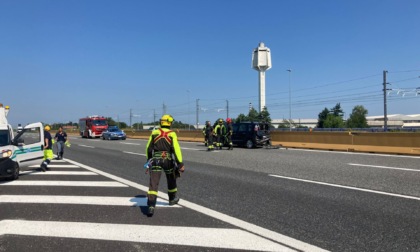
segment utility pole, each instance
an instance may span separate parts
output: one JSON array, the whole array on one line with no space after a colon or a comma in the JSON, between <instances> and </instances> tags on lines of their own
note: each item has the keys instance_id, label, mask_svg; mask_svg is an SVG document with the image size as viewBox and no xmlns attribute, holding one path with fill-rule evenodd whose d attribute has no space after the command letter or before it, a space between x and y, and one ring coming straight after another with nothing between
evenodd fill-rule
<instances>
[{"instance_id":1,"label":"utility pole","mask_svg":"<svg viewBox=\"0 0 420 252\"><path fill-rule=\"evenodd\" d=\"M227 118L229 118L229 102L230 101L226 100L226 108L227 114Z\"/></svg>"},{"instance_id":2,"label":"utility pole","mask_svg":"<svg viewBox=\"0 0 420 252\"><path fill-rule=\"evenodd\" d=\"M387 98L387 86L386 88L387 82L386 80L387 76L387 72L389 71L384 70L383 73L383 85L384 103L384 132L387 132L387 101L386 96Z\"/></svg>"},{"instance_id":3,"label":"utility pole","mask_svg":"<svg viewBox=\"0 0 420 252\"><path fill-rule=\"evenodd\" d=\"M199 121L199 99L196 99L196 125L198 131Z\"/></svg>"},{"instance_id":4,"label":"utility pole","mask_svg":"<svg viewBox=\"0 0 420 252\"><path fill-rule=\"evenodd\" d=\"M292 71L291 69L287 69L287 70L289 73L289 130L292 131L291 113L291 71Z\"/></svg>"},{"instance_id":5,"label":"utility pole","mask_svg":"<svg viewBox=\"0 0 420 252\"><path fill-rule=\"evenodd\" d=\"M164 102L163 105L163 114L161 115L165 115L166 113L166 106Z\"/></svg>"},{"instance_id":6,"label":"utility pole","mask_svg":"<svg viewBox=\"0 0 420 252\"><path fill-rule=\"evenodd\" d=\"M130 109L130 117L129 115L130 119L130 127L131 129L132 121L132 109Z\"/></svg>"},{"instance_id":7,"label":"utility pole","mask_svg":"<svg viewBox=\"0 0 420 252\"><path fill-rule=\"evenodd\" d=\"M154 108L153 113L153 119L154 117L153 122L154 126L156 126L156 122L155 124L156 120L156 113Z\"/></svg>"}]
</instances>

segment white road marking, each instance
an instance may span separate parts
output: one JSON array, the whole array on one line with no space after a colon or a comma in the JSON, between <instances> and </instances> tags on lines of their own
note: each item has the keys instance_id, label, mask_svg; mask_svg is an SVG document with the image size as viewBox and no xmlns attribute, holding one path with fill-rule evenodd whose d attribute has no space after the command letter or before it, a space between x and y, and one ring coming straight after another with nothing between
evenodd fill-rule
<instances>
[{"instance_id":1,"label":"white road marking","mask_svg":"<svg viewBox=\"0 0 420 252\"><path fill-rule=\"evenodd\" d=\"M141 144L134 143L124 142L120 142L121 144L130 145L136 145L140 146Z\"/></svg>"},{"instance_id":2,"label":"white road marking","mask_svg":"<svg viewBox=\"0 0 420 252\"><path fill-rule=\"evenodd\" d=\"M49 171L45 172L37 171L23 171L19 173L25 175L80 175L84 176L89 175L98 175L98 174L88 171Z\"/></svg>"},{"instance_id":3,"label":"white road marking","mask_svg":"<svg viewBox=\"0 0 420 252\"><path fill-rule=\"evenodd\" d=\"M204 149L189 148L185 147L181 147L181 149L186 150L191 150L200 151Z\"/></svg>"},{"instance_id":4,"label":"white road marking","mask_svg":"<svg viewBox=\"0 0 420 252\"><path fill-rule=\"evenodd\" d=\"M0 221L0 235L22 235L48 237L73 238L78 239L90 239L148 243L153 244L165 244L214 248L243 250L255 250L256 248L260 251L296 251L287 247L239 229L190 227L184 227L149 225L117 224L95 223L71 222L45 221L4 220Z\"/></svg>"},{"instance_id":5,"label":"white road marking","mask_svg":"<svg viewBox=\"0 0 420 252\"><path fill-rule=\"evenodd\" d=\"M312 252L323 251L328 251L315 246L281 234L241 220L199 205L182 199L178 204L180 205L219 220L225 222L242 229L250 233L269 239L300 251L308 251ZM102 171L98 169L82 164L72 160L66 160L69 162L91 171L127 185L146 192L148 191L148 187L139 184L119 177ZM215 245L214 243L223 242L220 240L228 240L225 236L219 240L212 238L205 238L211 240L211 246ZM159 191L159 197L169 201L167 194ZM253 243L246 248L247 249L255 248L255 244ZM256 236L253 236L248 239L253 242ZM281 250L277 249L272 249L272 251L284 251L285 247ZM182 235L183 239L179 239L176 241L185 240L186 236ZM259 251L262 248L258 247ZM160 234L159 237L163 237Z\"/></svg>"},{"instance_id":6,"label":"white road marking","mask_svg":"<svg viewBox=\"0 0 420 252\"><path fill-rule=\"evenodd\" d=\"M133 152L123 151L123 153L125 153L135 155L146 156L146 154L137 153Z\"/></svg>"},{"instance_id":7,"label":"white road marking","mask_svg":"<svg viewBox=\"0 0 420 252\"><path fill-rule=\"evenodd\" d=\"M65 186L86 187L128 187L127 185L113 181L42 181L16 180L14 181L0 181L0 186Z\"/></svg>"},{"instance_id":8,"label":"white road marking","mask_svg":"<svg viewBox=\"0 0 420 252\"><path fill-rule=\"evenodd\" d=\"M147 197L136 198L128 197L123 197L83 196L78 196L36 195L0 195L0 203L37 203L60 204L71 204L94 205L101 205L124 206L129 206L133 207L142 206L147 206ZM169 207L180 208L181 206L177 205L169 206L169 203L166 201L158 199L156 206L159 207Z\"/></svg>"},{"instance_id":9,"label":"white road marking","mask_svg":"<svg viewBox=\"0 0 420 252\"><path fill-rule=\"evenodd\" d=\"M283 176L277 175L269 174L269 176L281 178L298 181L323 185L335 187L348 189L360 191L367 192L384 195L397 197L410 199L419 200L420 200L420 198L418 197L406 195L390 193L379 191L355 187L339 185L338 184L334 184L323 182L309 180L296 178Z\"/></svg>"},{"instance_id":10,"label":"white road marking","mask_svg":"<svg viewBox=\"0 0 420 252\"><path fill-rule=\"evenodd\" d=\"M288 150L295 151L317 152L325 153L338 154L357 155L376 156L390 157L401 158L405 158L420 159L420 156L410 156L386 154L369 153L353 152L337 151L319 150L304 149L300 149L288 148Z\"/></svg>"},{"instance_id":11,"label":"white road marking","mask_svg":"<svg viewBox=\"0 0 420 252\"><path fill-rule=\"evenodd\" d=\"M396 170L411 171L420 172L420 170L418 169L403 168L395 167L379 166L373 165L357 164L352 163L348 163L348 165L355 166L374 167L372 168L374 168L391 169Z\"/></svg>"},{"instance_id":12,"label":"white road marking","mask_svg":"<svg viewBox=\"0 0 420 252\"><path fill-rule=\"evenodd\" d=\"M92 146L78 144L78 146L89 148L96 148Z\"/></svg>"},{"instance_id":13,"label":"white road marking","mask_svg":"<svg viewBox=\"0 0 420 252\"><path fill-rule=\"evenodd\" d=\"M60 165L50 164L49 163L48 168L81 168L75 165ZM39 165L33 165L28 167L32 168L38 168L41 166Z\"/></svg>"}]
</instances>

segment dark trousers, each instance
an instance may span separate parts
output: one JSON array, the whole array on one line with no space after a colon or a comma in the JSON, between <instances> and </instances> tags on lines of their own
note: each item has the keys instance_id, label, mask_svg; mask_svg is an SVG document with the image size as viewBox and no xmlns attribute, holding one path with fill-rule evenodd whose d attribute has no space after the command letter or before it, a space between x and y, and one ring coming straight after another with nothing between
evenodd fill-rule
<instances>
[{"instance_id":1,"label":"dark trousers","mask_svg":"<svg viewBox=\"0 0 420 252\"><path fill-rule=\"evenodd\" d=\"M173 164L171 160L167 159L159 158L154 158L151 163L153 167L149 170L150 178L148 196L148 206L155 206L157 200L158 188L162 172L163 171L166 175L168 191L169 200L173 200L175 197L177 191L177 187Z\"/></svg>"}]
</instances>

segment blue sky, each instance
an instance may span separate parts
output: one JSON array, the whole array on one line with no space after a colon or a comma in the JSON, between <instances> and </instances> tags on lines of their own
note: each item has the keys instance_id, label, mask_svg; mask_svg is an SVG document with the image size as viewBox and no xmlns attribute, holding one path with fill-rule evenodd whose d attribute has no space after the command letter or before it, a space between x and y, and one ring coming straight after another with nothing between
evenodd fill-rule
<instances>
[{"instance_id":1,"label":"blue sky","mask_svg":"<svg viewBox=\"0 0 420 252\"><path fill-rule=\"evenodd\" d=\"M408 92L420 86L420 2L415 0L368 0L336 1L331 0L263 1L232 0L196 1L191 0L125 1L66 1L40 0L36 1L2 0L0 6L0 102L12 107L8 120L13 124L40 121L48 123L76 121L81 117L95 114L107 116L129 123L130 108L133 115L132 122L149 122L162 114L164 103L167 112L183 122L196 123L196 99L199 99L199 123L226 116L226 99L229 103L229 117L235 117L242 112L246 114L250 102L258 109L258 72L251 68L252 51L262 40L271 50L273 67L266 73L266 104L273 119L289 118L289 74L286 70L291 69L292 118L317 118L319 112L340 102L347 118L355 105L362 105L373 115L383 115L382 70L388 70L388 80L395 91L388 96L388 114L420 114L420 97ZM404 90L406 95L397 94L396 89Z\"/></svg>"}]
</instances>

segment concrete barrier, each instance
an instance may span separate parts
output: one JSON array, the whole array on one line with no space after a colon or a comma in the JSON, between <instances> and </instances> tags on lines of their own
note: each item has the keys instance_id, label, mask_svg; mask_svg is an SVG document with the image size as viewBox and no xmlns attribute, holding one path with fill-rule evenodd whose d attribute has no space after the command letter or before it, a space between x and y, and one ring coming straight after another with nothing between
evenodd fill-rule
<instances>
[{"instance_id":1,"label":"concrete barrier","mask_svg":"<svg viewBox=\"0 0 420 252\"><path fill-rule=\"evenodd\" d=\"M382 133L377 132L373 133L363 132L286 132L272 131L271 136L273 145L280 144L285 147L292 148L317 149L323 150L357 152L380 153L414 155L420 155L420 133ZM200 130L173 130L177 132L178 137L180 141L186 141L203 142L204 138ZM127 137L132 138L148 139L151 131L126 131Z\"/></svg>"}]
</instances>

